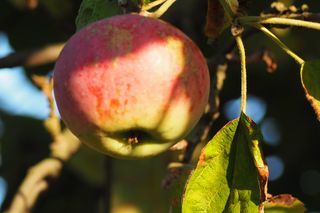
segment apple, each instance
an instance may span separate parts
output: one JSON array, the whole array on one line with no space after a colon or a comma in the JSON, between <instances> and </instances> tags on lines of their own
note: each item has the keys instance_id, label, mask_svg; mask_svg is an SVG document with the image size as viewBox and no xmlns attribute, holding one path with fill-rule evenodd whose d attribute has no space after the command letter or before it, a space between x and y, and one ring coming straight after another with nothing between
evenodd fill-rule
<instances>
[{"instance_id":1,"label":"apple","mask_svg":"<svg viewBox=\"0 0 320 213\"><path fill-rule=\"evenodd\" d=\"M54 94L61 117L68 128L84 143L98 151L115 157L132 159L156 155L168 149L187 135L196 124L202 115L208 100L209 88L209 73L205 59L197 46L188 37L175 27L161 20L132 14L111 17L97 21L87 26L76 33L68 40L55 65L54 72Z\"/></svg>"}]
</instances>

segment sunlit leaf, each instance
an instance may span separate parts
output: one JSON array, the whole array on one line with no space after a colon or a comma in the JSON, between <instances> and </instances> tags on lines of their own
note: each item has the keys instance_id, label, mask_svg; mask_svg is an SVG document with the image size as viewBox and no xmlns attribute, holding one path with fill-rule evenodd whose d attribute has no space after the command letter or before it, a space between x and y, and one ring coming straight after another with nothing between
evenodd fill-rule
<instances>
[{"instance_id":1,"label":"sunlit leaf","mask_svg":"<svg viewBox=\"0 0 320 213\"><path fill-rule=\"evenodd\" d=\"M306 209L304 205L301 201L289 194L281 194L283 195L278 195L271 198L266 202L265 201L264 207L265 213L302 213L306 212Z\"/></svg>"},{"instance_id":2,"label":"sunlit leaf","mask_svg":"<svg viewBox=\"0 0 320 213\"><path fill-rule=\"evenodd\" d=\"M78 30L90 23L108 17L119 14L121 13L121 9L118 5L117 0L83 0L80 7L77 18L76 19L76 24L77 30Z\"/></svg>"},{"instance_id":3,"label":"sunlit leaf","mask_svg":"<svg viewBox=\"0 0 320 213\"><path fill-rule=\"evenodd\" d=\"M320 120L320 60L317 60L313 61L305 62L301 67L301 81L306 93L307 98L311 104L317 116L318 120Z\"/></svg>"},{"instance_id":4,"label":"sunlit leaf","mask_svg":"<svg viewBox=\"0 0 320 213\"><path fill-rule=\"evenodd\" d=\"M205 147L201 153L197 167L189 179L187 185L184 196L182 209L182 213L201 212L258 212L260 208L260 203L265 199L265 182L260 180L268 177L260 177L262 173L258 171L258 167L264 171L267 170L262 158L258 143L261 141L261 134L257 127L251 119L242 113L239 119L233 120L223 127ZM268 175L267 171L264 175Z\"/></svg>"}]
</instances>

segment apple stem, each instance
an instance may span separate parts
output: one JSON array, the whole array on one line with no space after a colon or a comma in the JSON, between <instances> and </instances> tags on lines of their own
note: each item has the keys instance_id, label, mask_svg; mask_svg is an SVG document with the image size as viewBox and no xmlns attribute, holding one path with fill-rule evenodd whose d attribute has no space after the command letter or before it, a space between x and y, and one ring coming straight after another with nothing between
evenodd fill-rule
<instances>
[{"instance_id":1,"label":"apple stem","mask_svg":"<svg viewBox=\"0 0 320 213\"><path fill-rule=\"evenodd\" d=\"M162 1L164 0L160 0L155 3L156 4L162 4L160 3L165 2L154 12L148 12L146 8L142 8L141 12L139 13L140 15L149 17L158 18L162 16L170 7L176 0L168 0ZM151 9L153 7L152 5ZM148 4L147 7L148 9Z\"/></svg>"},{"instance_id":2,"label":"apple stem","mask_svg":"<svg viewBox=\"0 0 320 213\"><path fill-rule=\"evenodd\" d=\"M153 8L161 4L167 0L155 0L155 1L145 4L142 6L142 10L146 10L145 11Z\"/></svg>"},{"instance_id":3,"label":"apple stem","mask_svg":"<svg viewBox=\"0 0 320 213\"><path fill-rule=\"evenodd\" d=\"M244 45L240 34L238 35L236 35L235 38L238 48L241 62L241 112L245 113L246 111L247 90L247 81L246 62L246 58Z\"/></svg>"}]
</instances>

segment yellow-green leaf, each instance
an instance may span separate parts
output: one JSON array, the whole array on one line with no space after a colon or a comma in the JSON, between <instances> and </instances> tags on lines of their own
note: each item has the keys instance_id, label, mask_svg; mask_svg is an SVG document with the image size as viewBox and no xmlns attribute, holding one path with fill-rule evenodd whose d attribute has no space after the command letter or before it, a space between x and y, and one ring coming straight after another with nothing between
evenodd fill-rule
<instances>
[{"instance_id":1,"label":"yellow-green leaf","mask_svg":"<svg viewBox=\"0 0 320 213\"><path fill-rule=\"evenodd\" d=\"M257 167L266 168L262 158L258 143L261 141L261 135L259 129L249 117L242 113L239 119L234 120L230 122L222 128L204 148L201 153L197 167L190 177L187 184L184 196L182 208L182 213L204 212L202 213L221 212L259 212L261 202L265 197L265 182L262 186L260 183L261 175Z\"/></svg>"},{"instance_id":2,"label":"yellow-green leaf","mask_svg":"<svg viewBox=\"0 0 320 213\"><path fill-rule=\"evenodd\" d=\"M301 67L301 81L306 93L307 98L311 104L317 116L318 120L320 120L320 60L317 60L313 61L309 61L304 63Z\"/></svg>"}]
</instances>

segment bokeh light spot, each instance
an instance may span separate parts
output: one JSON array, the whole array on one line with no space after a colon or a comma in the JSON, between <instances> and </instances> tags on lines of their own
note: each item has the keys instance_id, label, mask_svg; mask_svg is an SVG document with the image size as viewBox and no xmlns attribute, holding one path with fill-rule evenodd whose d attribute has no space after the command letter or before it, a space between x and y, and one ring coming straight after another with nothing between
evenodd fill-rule
<instances>
[{"instance_id":1,"label":"bokeh light spot","mask_svg":"<svg viewBox=\"0 0 320 213\"><path fill-rule=\"evenodd\" d=\"M2 205L7 192L7 184L5 180L5 179L0 176L0 209Z\"/></svg>"},{"instance_id":2,"label":"bokeh light spot","mask_svg":"<svg viewBox=\"0 0 320 213\"><path fill-rule=\"evenodd\" d=\"M284 169L284 164L282 160L280 157L273 155L269 156L268 155L265 159L268 165L269 173L269 179L270 181L274 181L278 179L283 175Z\"/></svg>"},{"instance_id":3,"label":"bokeh light spot","mask_svg":"<svg viewBox=\"0 0 320 213\"><path fill-rule=\"evenodd\" d=\"M264 140L267 144L272 145L279 145L279 144L281 140L281 134L279 126L277 122L274 118L267 118L263 120L261 124L261 131L263 135Z\"/></svg>"},{"instance_id":4,"label":"bokeh light spot","mask_svg":"<svg viewBox=\"0 0 320 213\"><path fill-rule=\"evenodd\" d=\"M247 99L247 108L246 113L257 123L259 123L264 117L266 113L267 107L266 102L260 98L252 95L249 95ZM232 120L238 117L240 114L241 98L236 98L238 99L234 99L227 102L224 107L223 110L225 116L228 120Z\"/></svg>"},{"instance_id":5,"label":"bokeh light spot","mask_svg":"<svg viewBox=\"0 0 320 213\"><path fill-rule=\"evenodd\" d=\"M308 195L315 195L320 193L320 172L315 170L308 170L303 173L300 178L300 185L302 192Z\"/></svg>"}]
</instances>

